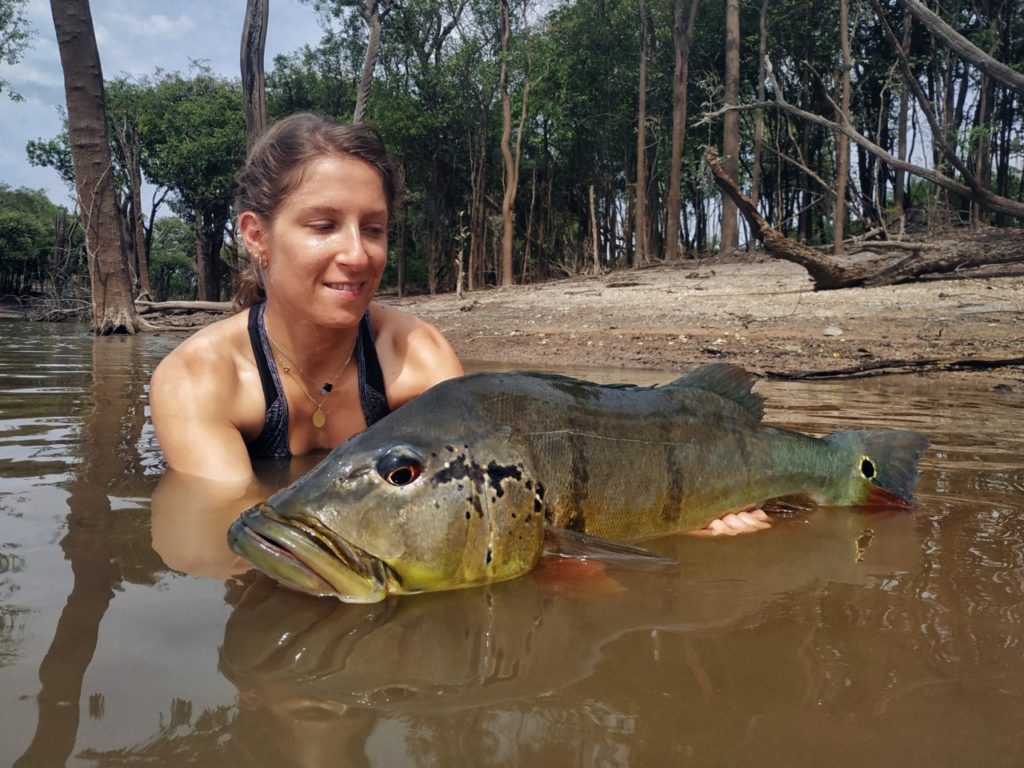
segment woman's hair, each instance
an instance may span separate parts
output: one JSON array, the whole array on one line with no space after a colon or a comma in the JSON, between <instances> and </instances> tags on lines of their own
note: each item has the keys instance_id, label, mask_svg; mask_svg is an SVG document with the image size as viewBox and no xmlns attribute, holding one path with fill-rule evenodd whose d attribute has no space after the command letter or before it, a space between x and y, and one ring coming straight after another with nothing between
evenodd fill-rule
<instances>
[{"instance_id":1,"label":"woman's hair","mask_svg":"<svg viewBox=\"0 0 1024 768\"><path fill-rule=\"evenodd\" d=\"M251 211L268 223L273 222L286 198L300 185L304 170L311 161L326 156L350 156L367 162L379 172L391 221L401 192L401 179L376 128L365 124L344 124L332 119L309 113L297 113L278 121L263 133L251 149L240 177L235 200L235 211ZM255 260L250 260L240 275L233 302L236 309L243 309L262 300L264 296L261 268Z\"/></svg>"}]
</instances>

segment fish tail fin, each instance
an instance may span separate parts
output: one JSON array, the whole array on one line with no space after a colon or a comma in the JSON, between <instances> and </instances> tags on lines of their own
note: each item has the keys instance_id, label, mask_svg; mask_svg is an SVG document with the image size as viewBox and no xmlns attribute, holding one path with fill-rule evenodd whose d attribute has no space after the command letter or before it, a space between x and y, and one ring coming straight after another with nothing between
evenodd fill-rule
<instances>
[{"instance_id":1,"label":"fish tail fin","mask_svg":"<svg viewBox=\"0 0 1024 768\"><path fill-rule=\"evenodd\" d=\"M898 429L877 429L873 430L853 430L834 433L825 437L825 442L849 458L850 470L849 481L837 484L824 494L823 502L830 504L853 505L909 506L913 501L913 488L918 478L917 462L928 445L928 438L917 432Z\"/></svg>"}]
</instances>

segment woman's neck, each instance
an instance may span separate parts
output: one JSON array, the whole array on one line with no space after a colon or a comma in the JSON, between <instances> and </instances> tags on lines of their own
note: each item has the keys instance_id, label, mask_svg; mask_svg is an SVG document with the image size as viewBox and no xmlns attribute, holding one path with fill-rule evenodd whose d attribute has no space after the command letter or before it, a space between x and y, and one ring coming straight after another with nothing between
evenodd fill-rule
<instances>
[{"instance_id":1,"label":"woman's neck","mask_svg":"<svg viewBox=\"0 0 1024 768\"><path fill-rule=\"evenodd\" d=\"M358 326L338 328L319 326L304 320L294 321L281 320L268 305L264 318L265 328L276 356L285 358L288 363L297 368L310 379L310 383L319 385L323 381L330 381L343 370L354 349L358 333Z\"/></svg>"}]
</instances>

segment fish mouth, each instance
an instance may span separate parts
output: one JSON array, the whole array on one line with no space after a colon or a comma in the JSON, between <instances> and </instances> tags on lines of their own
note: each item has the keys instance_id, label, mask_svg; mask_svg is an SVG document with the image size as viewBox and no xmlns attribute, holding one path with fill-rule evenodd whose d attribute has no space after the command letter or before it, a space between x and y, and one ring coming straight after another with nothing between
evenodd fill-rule
<instances>
[{"instance_id":1,"label":"fish mouth","mask_svg":"<svg viewBox=\"0 0 1024 768\"><path fill-rule=\"evenodd\" d=\"M282 518L270 505L261 504L242 513L228 530L228 544L232 551L249 561L260 571L295 590L318 596L333 596L345 602L356 603L373 603L384 599L396 574L385 562L342 538L315 519L296 520Z\"/></svg>"}]
</instances>

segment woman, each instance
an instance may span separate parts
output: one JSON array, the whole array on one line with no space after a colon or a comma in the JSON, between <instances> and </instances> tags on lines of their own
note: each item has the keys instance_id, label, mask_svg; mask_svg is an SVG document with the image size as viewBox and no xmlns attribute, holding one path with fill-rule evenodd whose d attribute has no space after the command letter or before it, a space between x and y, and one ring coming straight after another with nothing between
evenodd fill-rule
<instances>
[{"instance_id":1,"label":"woman","mask_svg":"<svg viewBox=\"0 0 1024 768\"><path fill-rule=\"evenodd\" d=\"M252 263L235 302L246 310L199 331L167 356L153 374L150 393L153 423L169 468L178 472L219 481L247 483L253 477L252 458L295 456L332 448L439 381L462 374L462 367L450 346L434 327L401 311L371 303L386 265L388 228L398 193L397 176L378 134L370 127L345 125L309 114L297 114L281 120L265 133L252 150L242 174L237 200L238 228Z\"/></svg>"},{"instance_id":2,"label":"woman","mask_svg":"<svg viewBox=\"0 0 1024 768\"><path fill-rule=\"evenodd\" d=\"M386 263L388 229L398 193L397 177L377 132L364 126L347 126L310 114L297 114L275 123L253 147L242 174L237 199L238 227L253 265L242 282L235 304L246 310L202 329L170 353L153 373L150 390L152 420L169 468L152 498L154 546L170 566L189 573L221 576L246 568L226 548L223 531L243 507L267 497L253 473L252 459L293 457L331 449L433 385L464 372L452 348L433 326L398 310L372 303ZM745 514L715 521L705 533L736 533L768 526L766 520Z\"/></svg>"}]
</instances>

